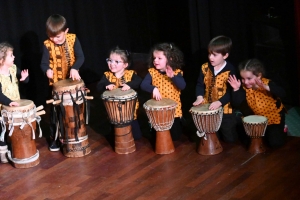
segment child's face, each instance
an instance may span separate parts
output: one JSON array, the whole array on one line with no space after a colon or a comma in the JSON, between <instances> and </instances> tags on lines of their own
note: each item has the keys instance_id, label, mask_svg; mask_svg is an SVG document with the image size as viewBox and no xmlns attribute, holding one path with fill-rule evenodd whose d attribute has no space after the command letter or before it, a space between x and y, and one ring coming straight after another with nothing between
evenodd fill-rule
<instances>
[{"instance_id":1,"label":"child's face","mask_svg":"<svg viewBox=\"0 0 300 200\"><path fill-rule=\"evenodd\" d=\"M51 41L58 45L62 44L64 43L66 38L66 34L68 33L68 27L65 31L61 32L60 33L53 37L49 37Z\"/></svg>"},{"instance_id":2,"label":"child's face","mask_svg":"<svg viewBox=\"0 0 300 200\"><path fill-rule=\"evenodd\" d=\"M167 63L167 59L166 56L165 56L163 51L154 51L153 54L153 64L157 70L159 70L163 72L167 71L166 70Z\"/></svg>"},{"instance_id":3,"label":"child's face","mask_svg":"<svg viewBox=\"0 0 300 200\"><path fill-rule=\"evenodd\" d=\"M112 53L107 61L108 65L108 66L111 72L116 73L123 73L126 68L128 65L128 63L124 63L124 61L122 59L120 55L113 53L113 55Z\"/></svg>"},{"instance_id":4,"label":"child's face","mask_svg":"<svg viewBox=\"0 0 300 200\"><path fill-rule=\"evenodd\" d=\"M250 71L243 70L241 71L240 72L241 77L242 81L242 82L246 88L251 88L256 87L256 80L261 78L261 76L257 76L255 75Z\"/></svg>"},{"instance_id":5,"label":"child's face","mask_svg":"<svg viewBox=\"0 0 300 200\"><path fill-rule=\"evenodd\" d=\"M220 67L224 64L225 60L228 56L228 53L225 53L227 54L223 56L221 53L213 52L211 53L209 53L208 56L210 62L213 67Z\"/></svg>"},{"instance_id":6,"label":"child's face","mask_svg":"<svg viewBox=\"0 0 300 200\"><path fill-rule=\"evenodd\" d=\"M8 67L10 67L14 64L14 60L15 56L14 57L13 52L12 50L8 50L5 59L4 57L3 65L4 67L4 65Z\"/></svg>"}]
</instances>

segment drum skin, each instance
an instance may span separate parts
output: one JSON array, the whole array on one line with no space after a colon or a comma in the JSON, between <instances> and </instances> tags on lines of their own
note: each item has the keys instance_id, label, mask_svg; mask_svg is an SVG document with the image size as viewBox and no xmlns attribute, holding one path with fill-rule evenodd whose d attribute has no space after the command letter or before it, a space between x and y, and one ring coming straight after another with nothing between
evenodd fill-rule
<instances>
[{"instance_id":1,"label":"drum skin","mask_svg":"<svg viewBox=\"0 0 300 200\"><path fill-rule=\"evenodd\" d=\"M223 148L219 141L219 140L216 134L221 124L223 113L223 111L221 107L219 109L215 110L209 110L209 105L211 104L200 104L199 106L195 106L190 109L190 112L192 115L194 123L200 133L205 133L206 137L201 137L197 152L202 155L215 155L221 153L223 150Z\"/></svg>"},{"instance_id":2,"label":"drum skin","mask_svg":"<svg viewBox=\"0 0 300 200\"><path fill-rule=\"evenodd\" d=\"M175 151L175 148L171 137L170 130L174 122L175 111L177 104L176 102L170 99L164 98L163 99L159 101L152 99L148 100L143 106L149 119L149 120L153 127L156 131L156 136L155 153L158 154L169 154Z\"/></svg>"},{"instance_id":3,"label":"drum skin","mask_svg":"<svg viewBox=\"0 0 300 200\"><path fill-rule=\"evenodd\" d=\"M32 127L33 128L30 127L27 123L23 128L24 129L20 129L19 126L15 126L12 134L11 137L8 137L8 141L11 143L12 153L12 158L14 159L25 160L33 156L37 153L37 150L35 141L32 136L32 128L35 132L36 130L36 121L32 121L34 122L31 122ZM34 108L34 106L33 102L29 100L22 99L20 100L15 101L18 102L20 106L16 106L12 107L3 105L1 109L9 112L13 112L16 111L21 112L25 114L30 110ZM28 168L33 167L39 164L40 163L39 156L37 159L31 162L20 164L22 163L16 163L12 161L13 164L15 168ZM6 134L8 134L9 130L8 129L8 125L5 126L7 130Z\"/></svg>"}]
</instances>

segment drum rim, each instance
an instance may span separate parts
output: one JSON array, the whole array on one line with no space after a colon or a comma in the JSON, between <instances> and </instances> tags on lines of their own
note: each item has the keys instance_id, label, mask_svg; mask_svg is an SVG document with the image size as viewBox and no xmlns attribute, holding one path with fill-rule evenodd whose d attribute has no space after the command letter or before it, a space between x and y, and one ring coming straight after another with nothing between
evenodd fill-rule
<instances>
[{"instance_id":1,"label":"drum rim","mask_svg":"<svg viewBox=\"0 0 300 200\"><path fill-rule=\"evenodd\" d=\"M207 107L211 104L207 103L206 104L202 104L195 106L191 107L189 111L190 112L193 114L204 115L206 115L215 114L223 111L223 108L221 107L217 108L219 109L211 110L196 110L197 108L204 107L204 106ZM201 111L203 112L200 112Z\"/></svg>"},{"instance_id":2,"label":"drum rim","mask_svg":"<svg viewBox=\"0 0 300 200\"><path fill-rule=\"evenodd\" d=\"M32 100L26 99L19 99L21 100L16 100L14 101L20 104L25 103L23 102L28 102L28 104L27 105L17 106L11 106L3 105L2 103L1 110L6 110L10 112L20 111L29 110L33 109L35 106L34 102Z\"/></svg>"},{"instance_id":3,"label":"drum rim","mask_svg":"<svg viewBox=\"0 0 300 200\"><path fill-rule=\"evenodd\" d=\"M151 108L152 110L166 108L174 108L174 107L176 108L178 104L177 102L169 98L163 98L162 100L158 101L154 99L150 99L145 102L143 106L146 110L146 108ZM156 105L156 107L154 107L151 105L148 104L151 102L161 102L165 100L169 101L171 101L169 102L173 104L165 105Z\"/></svg>"},{"instance_id":4,"label":"drum rim","mask_svg":"<svg viewBox=\"0 0 300 200\"><path fill-rule=\"evenodd\" d=\"M108 94L107 93L118 90L120 92L122 92L121 88L117 88L113 90L107 90L102 93L101 96L102 99L109 100L117 101L120 100L135 99L137 96L137 92L135 90L131 89L124 91L123 92L125 93L129 91L132 93L128 93L125 95L117 96L113 94L110 95L105 95L105 93Z\"/></svg>"},{"instance_id":5,"label":"drum rim","mask_svg":"<svg viewBox=\"0 0 300 200\"><path fill-rule=\"evenodd\" d=\"M242 118L243 123L252 124L263 124L268 122L268 121L267 117L260 115L249 115L247 116ZM248 122L250 121L244 121L251 118L255 118L254 117L258 119L265 119L262 121L252 121Z\"/></svg>"}]
</instances>

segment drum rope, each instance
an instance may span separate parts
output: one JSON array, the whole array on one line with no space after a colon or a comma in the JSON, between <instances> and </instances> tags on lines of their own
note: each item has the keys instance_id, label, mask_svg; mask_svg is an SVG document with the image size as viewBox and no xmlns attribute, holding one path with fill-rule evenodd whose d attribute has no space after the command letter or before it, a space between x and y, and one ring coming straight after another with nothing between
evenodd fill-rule
<instances>
[{"instance_id":1,"label":"drum rope","mask_svg":"<svg viewBox=\"0 0 300 200\"><path fill-rule=\"evenodd\" d=\"M7 153L9 160L16 164L25 164L30 163L36 161L39 157L39 151L37 150L36 154L35 154L32 156L28 158L20 159L16 158L12 158L11 153L9 150Z\"/></svg>"},{"instance_id":2,"label":"drum rope","mask_svg":"<svg viewBox=\"0 0 300 200\"><path fill-rule=\"evenodd\" d=\"M0 121L2 130L1 134L0 141L4 142L4 140L6 129L6 127L3 116Z\"/></svg>"},{"instance_id":3,"label":"drum rope","mask_svg":"<svg viewBox=\"0 0 300 200\"><path fill-rule=\"evenodd\" d=\"M79 137L77 142L76 139L70 139L66 140L62 139L61 140L60 139L61 143L66 144L77 144L82 142L88 139L88 135L84 135L86 136L80 137Z\"/></svg>"}]
</instances>

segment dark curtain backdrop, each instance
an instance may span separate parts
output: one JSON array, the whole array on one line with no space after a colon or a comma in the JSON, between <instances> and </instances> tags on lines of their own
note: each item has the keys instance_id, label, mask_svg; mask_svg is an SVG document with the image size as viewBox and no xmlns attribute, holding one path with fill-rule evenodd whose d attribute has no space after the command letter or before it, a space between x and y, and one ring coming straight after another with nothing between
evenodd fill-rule
<instances>
[{"instance_id":1,"label":"dark curtain backdrop","mask_svg":"<svg viewBox=\"0 0 300 200\"><path fill-rule=\"evenodd\" d=\"M287 87L299 85L297 74L293 72L298 69L296 65L295 26L294 0L283 1L279 0L41 0L1 0L0 5L0 41L9 41L14 47L17 67L30 69L30 81L32 85L23 90L24 96L31 97L28 91L35 91L39 92L47 87L45 76L39 71L39 65L42 43L46 39L45 28L45 23L50 14L58 13L66 17L71 32L76 33L81 43L86 59L84 65L80 71L82 78L87 83L97 82L107 68L105 61L109 49L117 45L134 53L147 54L154 44L162 42L173 42L184 52L186 63L183 71L187 81L191 83L189 87L194 87L201 64L207 61L207 43L214 37L218 35L227 35L233 39L233 47L229 61L236 65L241 61L248 58L257 57L265 62L271 74L280 80ZM288 103L294 104L293 98L287 98Z\"/></svg>"}]
</instances>

